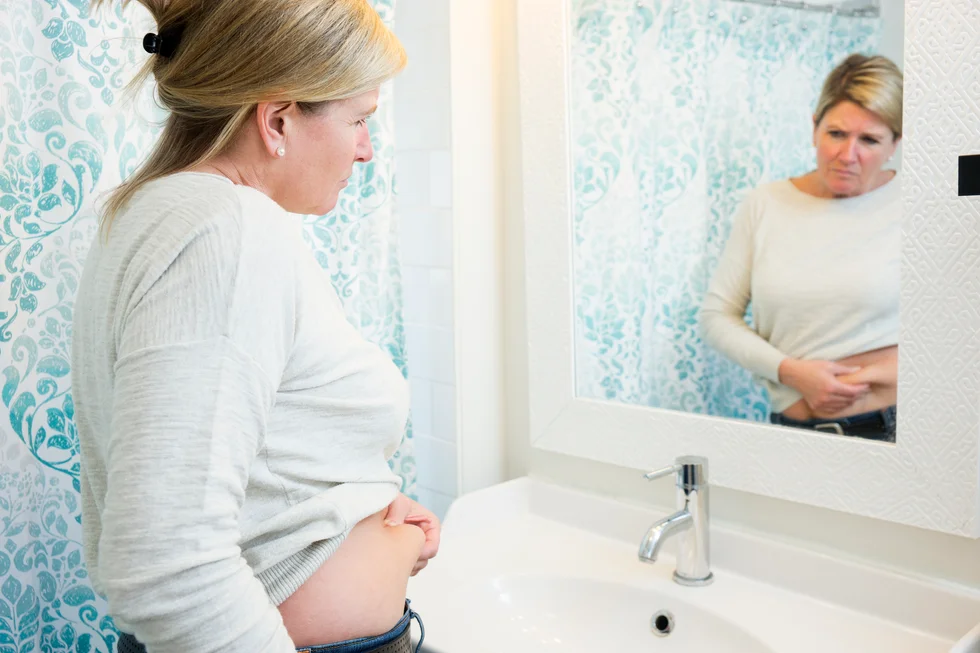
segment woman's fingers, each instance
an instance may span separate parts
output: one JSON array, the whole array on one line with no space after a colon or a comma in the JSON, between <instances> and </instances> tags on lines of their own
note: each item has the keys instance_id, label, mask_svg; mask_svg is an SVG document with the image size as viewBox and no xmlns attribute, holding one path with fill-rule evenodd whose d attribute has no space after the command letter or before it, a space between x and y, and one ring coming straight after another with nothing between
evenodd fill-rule
<instances>
[{"instance_id":1,"label":"woman's fingers","mask_svg":"<svg viewBox=\"0 0 980 653\"><path fill-rule=\"evenodd\" d=\"M403 494L399 493L389 506L384 521L387 526L397 526L405 523L405 518L412 512L413 502Z\"/></svg>"},{"instance_id":2,"label":"woman's fingers","mask_svg":"<svg viewBox=\"0 0 980 653\"><path fill-rule=\"evenodd\" d=\"M437 517L426 509L425 513L421 513L415 512L405 518L405 523L410 523L416 525L422 529L426 536L426 540L420 555L421 560L429 560L437 554L440 542L441 530L441 525ZM417 504L416 504L417 508L423 508Z\"/></svg>"}]
</instances>

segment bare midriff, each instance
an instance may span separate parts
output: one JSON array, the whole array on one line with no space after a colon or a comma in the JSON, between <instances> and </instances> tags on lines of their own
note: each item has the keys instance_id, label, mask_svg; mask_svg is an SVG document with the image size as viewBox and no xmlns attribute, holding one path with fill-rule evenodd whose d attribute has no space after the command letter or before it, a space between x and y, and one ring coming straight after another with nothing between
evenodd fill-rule
<instances>
[{"instance_id":1,"label":"bare midriff","mask_svg":"<svg viewBox=\"0 0 980 653\"><path fill-rule=\"evenodd\" d=\"M392 629L403 615L408 581L425 541L424 532L415 525L385 526L384 510L359 522L338 549L317 572L279 607L287 630L297 647L323 645L356 638L380 635Z\"/></svg>"},{"instance_id":2,"label":"bare midriff","mask_svg":"<svg viewBox=\"0 0 980 653\"><path fill-rule=\"evenodd\" d=\"M842 375L837 378L844 383L857 383L861 378L870 380L869 391L848 408L836 413L817 413L802 399L781 413L788 418L802 421L816 419L836 419L884 409L896 405L897 395L897 369L898 349L896 345L854 355L837 361L842 365L861 368L861 371L852 375Z\"/></svg>"}]
</instances>

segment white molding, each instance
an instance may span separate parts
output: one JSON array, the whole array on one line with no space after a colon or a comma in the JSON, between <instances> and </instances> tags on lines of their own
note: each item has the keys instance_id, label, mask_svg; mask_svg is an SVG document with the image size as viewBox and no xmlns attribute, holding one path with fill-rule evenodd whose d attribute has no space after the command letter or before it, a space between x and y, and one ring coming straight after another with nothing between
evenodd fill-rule
<instances>
[{"instance_id":1,"label":"white molding","mask_svg":"<svg viewBox=\"0 0 980 653\"><path fill-rule=\"evenodd\" d=\"M539 0L517 3L521 96L531 445L536 448L641 470L661 466L682 454L697 454L709 457L713 482L722 486L934 530L974 537L980 536L980 240L980 200L957 198L957 155L980 150L980 107L977 68L980 3L976 0L907 0L906 8L904 205L898 435L895 445L574 397L570 150L567 70L568 0Z\"/></svg>"},{"instance_id":2,"label":"white molding","mask_svg":"<svg viewBox=\"0 0 980 653\"><path fill-rule=\"evenodd\" d=\"M501 191L497 128L497 84L494 74L496 55L496 14L493 0L449 0L453 199L455 376L457 393L458 483L460 495L505 481L502 321L500 242Z\"/></svg>"}]
</instances>

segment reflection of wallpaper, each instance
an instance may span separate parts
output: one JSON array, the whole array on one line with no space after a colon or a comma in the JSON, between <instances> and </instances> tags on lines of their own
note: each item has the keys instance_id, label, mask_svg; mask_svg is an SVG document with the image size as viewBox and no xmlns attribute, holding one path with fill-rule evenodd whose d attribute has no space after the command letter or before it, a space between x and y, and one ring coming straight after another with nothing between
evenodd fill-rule
<instances>
[{"instance_id":1,"label":"reflection of wallpaper","mask_svg":"<svg viewBox=\"0 0 980 653\"><path fill-rule=\"evenodd\" d=\"M769 409L767 393L745 372L702 344L696 323L699 306L730 229L730 218L746 192L761 182L803 173L814 166L811 117L824 77L849 52L874 52L880 27L878 18L841 18L824 13L711 0L573 0L572 121L574 156L576 375L577 395L714 415L767 420Z\"/></svg>"},{"instance_id":2,"label":"reflection of wallpaper","mask_svg":"<svg viewBox=\"0 0 980 653\"><path fill-rule=\"evenodd\" d=\"M82 560L78 491L78 452L69 382L70 341L73 299L82 263L96 229L92 198L132 171L151 144L156 132L131 111L118 112L127 67L147 56L140 47L142 34L132 26L133 14L89 15L88 0L0 0L0 339L0 381L5 417L0 424L0 651L26 653L30 651L113 652L116 633L105 604L91 589ZM400 282L391 197L393 151L390 108L374 121L375 163L361 167L334 214L307 219L308 239L322 265L328 269L353 319L369 338L382 344L401 367L405 366L400 304ZM408 492L414 491L414 459L409 440L394 460ZM393 16L394 0L375 0L376 7L389 19ZM144 104L141 115L154 115Z\"/></svg>"}]
</instances>

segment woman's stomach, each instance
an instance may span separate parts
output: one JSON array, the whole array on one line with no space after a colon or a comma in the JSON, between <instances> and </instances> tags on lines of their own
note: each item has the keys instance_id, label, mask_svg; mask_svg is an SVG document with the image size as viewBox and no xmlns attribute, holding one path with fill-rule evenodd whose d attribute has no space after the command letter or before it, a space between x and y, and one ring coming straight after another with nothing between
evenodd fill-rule
<instances>
[{"instance_id":1,"label":"woman's stomach","mask_svg":"<svg viewBox=\"0 0 980 653\"><path fill-rule=\"evenodd\" d=\"M383 523L387 508L358 522L338 549L307 582L278 607L287 630L297 647L322 645L355 638L380 635L393 628L403 615L408 580L425 542L424 532L415 525L387 526Z\"/></svg>"},{"instance_id":2,"label":"woman's stomach","mask_svg":"<svg viewBox=\"0 0 980 653\"><path fill-rule=\"evenodd\" d=\"M837 419L884 409L897 404L897 372L898 346L894 345L858 354L835 361L842 365L860 368L860 371L852 375L842 375L837 378L844 383L860 383L867 382L870 386L868 392L857 400L847 408L835 413L815 411L802 398L781 413L788 418L798 420L827 419Z\"/></svg>"}]
</instances>

